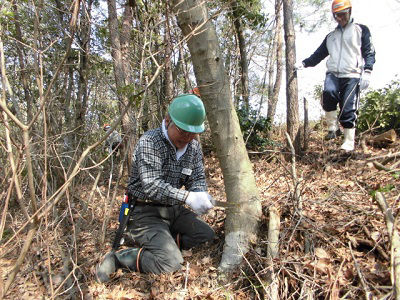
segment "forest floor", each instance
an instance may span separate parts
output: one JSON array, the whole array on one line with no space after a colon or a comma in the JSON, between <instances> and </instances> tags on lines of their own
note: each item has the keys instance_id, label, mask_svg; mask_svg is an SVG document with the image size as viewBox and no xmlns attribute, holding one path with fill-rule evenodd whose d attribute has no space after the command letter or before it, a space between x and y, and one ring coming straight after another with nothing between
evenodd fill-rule
<instances>
[{"instance_id":1,"label":"forest floor","mask_svg":"<svg viewBox=\"0 0 400 300\"><path fill-rule=\"evenodd\" d=\"M183 253L185 260L183 269L173 274L151 275L118 271L108 284L99 284L94 279L95 266L110 248L118 223L119 206L124 192L121 188L113 207L104 245L98 242L105 211L103 206L95 204L105 202L97 195L88 205L87 214L82 214L79 205L71 208L72 216L81 223L76 241L78 252L69 254L79 263L73 266L76 276L70 276L69 280L75 283L75 298L92 299L269 299L268 283L274 277L280 299L366 299L366 293L378 298L391 299L390 242L384 216L372 195L374 191L382 191L395 217L399 214L400 177L375 168L373 161L384 162L387 168L400 159L391 160L383 158L389 154L400 152L400 143L384 148L358 145L354 154L348 155L339 151L340 141L324 141L322 132L314 131L309 137L309 146L303 157L295 160L303 211L298 212L291 172L291 162L284 159L283 150L250 154L263 207L258 241L245 256L239 269L225 278L218 273L218 266L223 252L225 209L216 207L203 217L215 230L217 238L211 243ZM52 275L51 280L46 275L51 260L52 274L62 274L62 269L66 264L52 245L60 245L51 234L36 239L25 263L5 299L47 299L54 295L56 299L68 299L71 291L56 290L65 276ZM226 201L223 178L215 153L207 152L205 162L209 191L217 200ZM267 259L269 209L272 206L278 209L280 216L279 256L273 260ZM20 250L12 250L0 260L0 271L4 280L11 269ZM91 186L81 188L80 199L87 199ZM107 185L100 188L105 195Z\"/></svg>"}]
</instances>

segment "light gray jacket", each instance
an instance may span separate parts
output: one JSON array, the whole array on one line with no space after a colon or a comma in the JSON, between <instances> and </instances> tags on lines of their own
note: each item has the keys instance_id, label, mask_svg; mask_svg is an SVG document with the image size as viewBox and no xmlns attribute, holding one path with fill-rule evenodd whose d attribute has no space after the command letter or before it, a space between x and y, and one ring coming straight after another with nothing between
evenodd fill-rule
<instances>
[{"instance_id":1,"label":"light gray jacket","mask_svg":"<svg viewBox=\"0 0 400 300\"><path fill-rule=\"evenodd\" d=\"M329 57L326 63L327 67L327 73L331 73L340 78L359 78L363 70L368 70L372 71L375 60L375 51L371 39L371 35L367 26L355 23L354 23L353 19L343 28L339 25L331 32L327 35L322 43L316 51L308 58L303 61L304 67L312 67L316 65L329 55Z\"/></svg>"}]
</instances>

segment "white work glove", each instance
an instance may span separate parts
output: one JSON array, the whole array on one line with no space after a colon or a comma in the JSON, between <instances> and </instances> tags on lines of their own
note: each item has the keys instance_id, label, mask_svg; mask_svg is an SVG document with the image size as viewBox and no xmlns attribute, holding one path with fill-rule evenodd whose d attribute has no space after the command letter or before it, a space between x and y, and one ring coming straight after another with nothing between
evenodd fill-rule
<instances>
[{"instance_id":1,"label":"white work glove","mask_svg":"<svg viewBox=\"0 0 400 300\"><path fill-rule=\"evenodd\" d=\"M212 198L213 199L211 195L210 195L206 192L189 192L189 194L185 202L185 203L191 207L196 214L201 215L205 213L210 209L213 208L213 204L211 202Z\"/></svg>"},{"instance_id":2,"label":"white work glove","mask_svg":"<svg viewBox=\"0 0 400 300\"><path fill-rule=\"evenodd\" d=\"M296 62L294 66L295 71L296 70L300 70L304 68L304 65L302 61L298 61L300 62Z\"/></svg>"},{"instance_id":3,"label":"white work glove","mask_svg":"<svg viewBox=\"0 0 400 300\"><path fill-rule=\"evenodd\" d=\"M371 71L367 70L363 72L360 82L360 91L362 91L368 88L370 81Z\"/></svg>"}]
</instances>

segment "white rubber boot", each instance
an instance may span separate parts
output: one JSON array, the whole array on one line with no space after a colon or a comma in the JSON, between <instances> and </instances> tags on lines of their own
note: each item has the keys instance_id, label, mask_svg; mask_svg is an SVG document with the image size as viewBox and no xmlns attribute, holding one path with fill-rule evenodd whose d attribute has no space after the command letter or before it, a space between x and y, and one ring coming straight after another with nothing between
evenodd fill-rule
<instances>
[{"instance_id":1,"label":"white rubber boot","mask_svg":"<svg viewBox=\"0 0 400 300\"><path fill-rule=\"evenodd\" d=\"M328 132L326 136L325 135L325 140L328 140L336 138L337 136L338 125L337 120L337 114L336 110L334 111L326 112L326 119L328 130Z\"/></svg>"},{"instance_id":2,"label":"white rubber boot","mask_svg":"<svg viewBox=\"0 0 400 300\"><path fill-rule=\"evenodd\" d=\"M334 111L327 112L325 113L326 117L327 124L328 128L328 132L329 131L337 132L335 131L339 128L337 128L337 114L336 110Z\"/></svg>"},{"instance_id":3,"label":"white rubber boot","mask_svg":"<svg viewBox=\"0 0 400 300\"><path fill-rule=\"evenodd\" d=\"M344 130L344 141L341 147L341 149L346 151L347 152L353 151L355 146L355 128L347 129L346 127Z\"/></svg>"}]
</instances>

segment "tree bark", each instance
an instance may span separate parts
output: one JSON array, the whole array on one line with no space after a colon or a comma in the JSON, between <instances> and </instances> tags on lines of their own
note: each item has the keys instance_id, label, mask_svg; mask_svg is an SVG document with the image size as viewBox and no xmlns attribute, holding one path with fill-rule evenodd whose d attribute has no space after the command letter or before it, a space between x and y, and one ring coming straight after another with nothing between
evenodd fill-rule
<instances>
[{"instance_id":1,"label":"tree bark","mask_svg":"<svg viewBox=\"0 0 400 300\"><path fill-rule=\"evenodd\" d=\"M132 83L130 76L130 63L128 58L130 35L133 17L132 8L127 0L125 4L121 29L120 33L116 4L116 0L107 0L109 20L109 29L111 45L111 52L113 59L113 66L118 98L119 98L119 109L121 113L129 104L126 87ZM125 115L122 121L122 137L127 136L128 133L135 133L136 123L133 123L135 119L135 113L132 111ZM133 150L132 145L126 144L126 140L122 140L125 146L123 151L128 152L128 157L131 157ZM129 171L131 167L131 160L127 160L127 167Z\"/></svg>"},{"instance_id":2,"label":"tree bark","mask_svg":"<svg viewBox=\"0 0 400 300\"><path fill-rule=\"evenodd\" d=\"M304 134L303 149L304 151L308 150L309 132L309 126L308 107L308 101L306 97L304 97Z\"/></svg>"},{"instance_id":3,"label":"tree bark","mask_svg":"<svg viewBox=\"0 0 400 300\"><path fill-rule=\"evenodd\" d=\"M246 43L244 33L243 24L241 20L241 16L237 9L238 4L236 0L232 4L233 15L234 19L233 21L235 29L238 44L240 55L240 69L241 89L242 99L245 110L248 114L249 110L249 90L248 67L248 63L246 47Z\"/></svg>"},{"instance_id":4,"label":"tree bark","mask_svg":"<svg viewBox=\"0 0 400 300\"><path fill-rule=\"evenodd\" d=\"M79 140L75 140L75 146L81 145L82 146L80 141L83 139L84 135L85 122L86 118L85 118L87 109L89 93L88 88L88 78L90 67L89 61L91 28L90 19L92 1L86 1L81 3L81 8L80 27L78 32L80 45L79 50L80 48L79 54L80 58L79 73L77 85L77 89L75 117L75 124L76 132L75 137Z\"/></svg>"},{"instance_id":5,"label":"tree bark","mask_svg":"<svg viewBox=\"0 0 400 300\"><path fill-rule=\"evenodd\" d=\"M20 46L24 44L20 23L19 20L19 15L17 5L16 3L13 3L12 8L14 13L15 27L15 37L17 41L16 46L20 68L20 72L21 72L20 76L24 92L24 95L26 103L26 113L27 111L26 119L28 123L32 118L33 113L32 112L32 107L34 103L32 103L33 99L31 95L28 81L29 75L27 71L26 65L25 58L22 47ZM22 121L21 115L18 109L17 114L18 118Z\"/></svg>"},{"instance_id":6,"label":"tree bark","mask_svg":"<svg viewBox=\"0 0 400 300\"><path fill-rule=\"evenodd\" d=\"M211 129L213 142L216 147L217 155L222 169L228 202L235 203L243 201L247 204L234 206L227 210L227 216L225 226L225 245L219 269L224 272L232 270L242 261L242 256L248 252L249 243L256 240L258 223L261 213L261 207L252 166L248 157L241 132L237 115L232 102L229 82L226 74L215 28L208 16L208 12L204 2L197 0L174 0L173 3L178 23L184 35L188 39L187 44L191 54L197 83L206 108L208 121Z\"/></svg>"},{"instance_id":7,"label":"tree bark","mask_svg":"<svg viewBox=\"0 0 400 300\"><path fill-rule=\"evenodd\" d=\"M376 192L375 200L376 200L384 216L390 240L391 260L390 259L391 276L391 280L393 285L394 295L396 300L400 300L400 237L399 233L397 229L398 222L393 215L392 210L389 206L385 198L381 192Z\"/></svg>"},{"instance_id":8,"label":"tree bark","mask_svg":"<svg viewBox=\"0 0 400 300\"><path fill-rule=\"evenodd\" d=\"M293 0L283 0L284 24L286 51L286 88L287 110L287 131L293 143L297 155L301 152L301 146L299 130L299 114L298 95L297 74L294 70L295 61L296 59L295 38L295 34L293 20Z\"/></svg>"},{"instance_id":9,"label":"tree bark","mask_svg":"<svg viewBox=\"0 0 400 300\"><path fill-rule=\"evenodd\" d=\"M164 90L164 100L162 104L166 105L172 100L174 88L173 81L172 65L171 61L172 55L172 44L170 30L170 20L168 2L169 1L165 2L166 17L165 24L164 43L165 47L164 54L165 63L164 74L164 82L163 86ZM166 106L163 110L166 110Z\"/></svg>"},{"instance_id":10,"label":"tree bark","mask_svg":"<svg viewBox=\"0 0 400 300\"><path fill-rule=\"evenodd\" d=\"M267 118L269 118L272 124L274 121L274 117L276 112L276 108L279 97L280 88L282 79L283 65L282 56L283 58L282 27L281 15L282 1L280 0L275 0L275 14L276 18L275 23L275 37L274 44L276 63L276 70L275 81L272 85L272 76L270 77L268 97L268 105ZM273 59L271 62L271 70L273 67ZM267 135L270 136L270 134Z\"/></svg>"}]
</instances>

